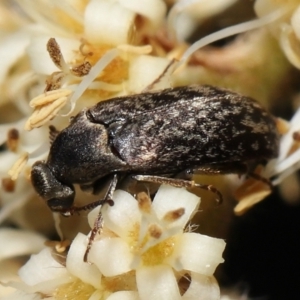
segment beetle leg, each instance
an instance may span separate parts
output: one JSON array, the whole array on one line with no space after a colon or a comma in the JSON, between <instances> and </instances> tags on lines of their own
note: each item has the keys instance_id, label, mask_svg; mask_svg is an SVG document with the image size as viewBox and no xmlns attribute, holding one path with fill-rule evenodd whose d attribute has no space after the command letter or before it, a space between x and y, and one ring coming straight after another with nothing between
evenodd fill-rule
<instances>
[{"instance_id":1,"label":"beetle leg","mask_svg":"<svg viewBox=\"0 0 300 300\"><path fill-rule=\"evenodd\" d=\"M183 173L186 177L186 178L190 178L195 174L211 175L232 174L244 174L248 172L248 167L246 164L239 162L231 162L233 163L219 164L215 164L217 165L211 164L206 166L198 167L190 169L185 170Z\"/></svg>"},{"instance_id":2,"label":"beetle leg","mask_svg":"<svg viewBox=\"0 0 300 300\"><path fill-rule=\"evenodd\" d=\"M98 215L94 223L94 226L91 232L89 239L84 256L84 262L87 262L89 252L92 246L92 244L97 233L102 230L103 224L103 219L102 215L101 210L103 204L108 203L111 205L115 204L114 203L112 198L114 191L115 191L118 180L118 175L116 174L115 173L104 198L104 200L96 201L91 204L93 204L98 202L99 207L100 206Z\"/></svg>"},{"instance_id":3,"label":"beetle leg","mask_svg":"<svg viewBox=\"0 0 300 300\"><path fill-rule=\"evenodd\" d=\"M206 167L201 167L193 169L189 169L180 174L179 176L190 179L194 174L212 175L225 174L236 174L240 175L245 174L249 177L251 177L255 179L264 183L269 186L272 191L273 187L273 186L271 182L266 178L248 170L248 166L245 164L239 162L237 163L223 164L214 166L214 165Z\"/></svg>"},{"instance_id":4,"label":"beetle leg","mask_svg":"<svg viewBox=\"0 0 300 300\"><path fill-rule=\"evenodd\" d=\"M258 174L251 172L248 174L247 174L248 176L253 178L258 181L260 181L264 183L269 186L270 190L273 190L274 186L272 184L270 180Z\"/></svg>"},{"instance_id":5,"label":"beetle leg","mask_svg":"<svg viewBox=\"0 0 300 300\"><path fill-rule=\"evenodd\" d=\"M218 198L217 200L218 204L222 203L223 199L222 195L219 190L218 190L212 185L205 185L197 183L196 183L192 180L186 180L178 178L171 178L159 176L145 175L132 175L132 178L136 179L138 181L150 182L151 183L165 184L176 187L180 187L191 188L195 187L210 191L216 194Z\"/></svg>"},{"instance_id":6,"label":"beetle leg","mask_svg":"<svg viewBox=\"0 0 300 300\"><path fill-rule=\"evenodd\" d=\"M110 185L113 180L114 175L110 174L109 176L103 177L91 183L85 184L80 184L80 186L81 190L87 193L94 194L92 195L97 195L102 191L109 190L110 186ZM118 180L119 182L119 177Z\"/></svg>"},{"instance_id":7,"label":"beetle leg","mask_svg":"<svg viewBox=\"0 0 300 300\"><path fill-rule=\"evenodd\" d=\"M84 262L88 262L88 255L90 250L92 246L92 244L94 240L97 233L102 230L103 224L103 218L101 212L101 205L99 213L96 219L95 220L93 229L91 231L87 246L84 255L84 259L83 257Z\"/></svg>"},{"instance_id":8,"label":"beetle leg","mask_svg":"<svg viewBox=\"0 0 300 300\"><path fill-rule=\"evenodd\" d=\"M107 203L111 206L115 205L114 204L112 197L113 194L116 188L117 183L119 178L118 179L118 174L114 174L114 175L111 181L110 182L109 186L103 199L92 202L86 205L81 206L77 207L76 206L72 207L71 212L72 210L72 215L75 212L90 210L96 207L101 206L106 203Z\"/></svg>"}]
</instances>

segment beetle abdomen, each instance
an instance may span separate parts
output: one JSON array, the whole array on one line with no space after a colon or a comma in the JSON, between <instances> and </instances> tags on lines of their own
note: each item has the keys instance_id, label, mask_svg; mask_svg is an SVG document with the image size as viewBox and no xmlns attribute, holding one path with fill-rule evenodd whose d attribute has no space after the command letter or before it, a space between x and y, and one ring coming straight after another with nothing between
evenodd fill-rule
<instances>
[{"instance_id":1,"label":"beetle abdomen","mask_svg":"<svg viewBox=\"0 0 300 300\"><path fill-rule=\"evenodd\" d=\"M162 99L157 97L158 105L135 114L132 110L128 113L128 117L123 121L118 122L119 126L114 131L112 144L124 161L135 169L142 170L154 168L168 171L173 167L177 169L214 163L218 164L238 161L243 162L266 160L277 156L278 146L278 135L274 119L255 100L227 91L211 87L196 87L192 86L166 90L161 97L165 97L165 103L161 105ZM138 95L130 100L138 105L141 100ZM149 97L153 96L153 93L143 94L144 102Z\"/></svg>"}]
</instances>

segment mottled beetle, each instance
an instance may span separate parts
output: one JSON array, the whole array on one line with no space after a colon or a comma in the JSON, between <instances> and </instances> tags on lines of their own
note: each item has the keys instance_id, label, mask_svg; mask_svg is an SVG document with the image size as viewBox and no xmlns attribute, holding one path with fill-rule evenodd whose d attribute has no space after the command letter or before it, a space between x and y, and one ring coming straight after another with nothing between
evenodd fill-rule
<instances>
[{"instance_id":1,"label":"mottled beetle","mask_svg":"<svg viewBox=\"0 0 300 300\"><path fill-rule=\"evenodd\" d=\"M47 162L38 161L32 166L31 179L34 187L38 194L45 199L51 210L68 215L78 210L87 209L111 200L112 194L120 177L124 175L130 175L137 180L171 184L175 186L193 186L193 181L185 180L192 173L217 174L235 173L240 174L247 173L250 167L277 156L278 150L278 135L274 118L268 113L254 100L226 90L209 86L196 86L171 88L156 92L151 92L116 98L101 102L90 108L84 109L72 119L70 125L59 133L52 129L53 140ZM105 198L82 207L73 207L75 194L73 184L90 185L96 189L100 182L106 178L112 179ZM199 187L218 193L211 185L194 184ZM179 179L171 178L179 174Z\"/></svg>"}]
</instances>

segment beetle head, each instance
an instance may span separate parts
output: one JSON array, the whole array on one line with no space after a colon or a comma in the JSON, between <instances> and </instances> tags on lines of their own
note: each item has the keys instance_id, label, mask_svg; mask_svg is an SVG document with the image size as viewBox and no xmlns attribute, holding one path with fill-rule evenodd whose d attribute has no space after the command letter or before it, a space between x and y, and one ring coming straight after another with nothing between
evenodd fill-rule
<instances>
[{"instance_id":1,"label":"beetle head","mask_svg":"<svg viewBox=\"0 0 300 300\"><path fill-rule=\"evenodd\" d=\"M67 185L59 181L51 171L46 163L41 161L37 161L32 167L31 174L31 180L35 190L47 203L50 209L55 212L60 212L65 215L68 215L72 206L75 196L75 191L73 185Z\"/></svg>"}]
</instances>

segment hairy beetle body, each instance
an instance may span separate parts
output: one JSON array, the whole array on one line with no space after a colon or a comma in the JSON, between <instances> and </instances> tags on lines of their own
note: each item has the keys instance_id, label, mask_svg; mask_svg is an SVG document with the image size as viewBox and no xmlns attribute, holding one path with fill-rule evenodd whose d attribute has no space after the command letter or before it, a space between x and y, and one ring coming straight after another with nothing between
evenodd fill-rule
<instances>
[{"instance_id":1,"label":"hairy beetle body","mask_svg":"<svg viewBox=\"0 0 300 300\"><path fill-rule=\"evenodd\" d=\"M93 183L105 176L116 173L153 175L174 174L188 170L201 172L209 174L245 172L247 166L252 163L257 163L276 157L278 150L278 135L274 118L268 113L254 100L223 89L207 86L190 86L167 89L161 91L116 98L107 101L101 102L90 108L82 110L71 122L69 126L58 134L52 144L47 162L37 162L32 169L32 182L37 192L47 200L51 200L47 205L58 210L70 206L71 200L57 206L58 200L63 200L61 187L53 188L52 192L44 190L53 176L63 186L68 186L71 190L74 183L84 184Z\"/></svg>"}]
</instances>

